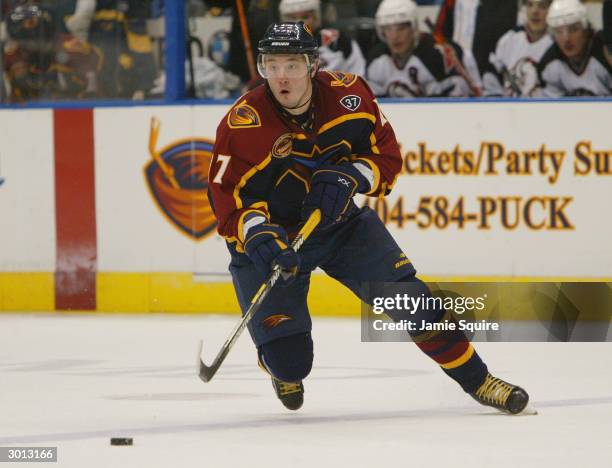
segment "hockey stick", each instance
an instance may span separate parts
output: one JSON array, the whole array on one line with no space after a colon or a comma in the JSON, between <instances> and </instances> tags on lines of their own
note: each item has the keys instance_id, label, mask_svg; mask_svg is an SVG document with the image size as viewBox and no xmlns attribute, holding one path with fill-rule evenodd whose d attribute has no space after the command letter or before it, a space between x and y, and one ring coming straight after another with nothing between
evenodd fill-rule
<instances>
[{"instance_id":1,"label":"hockey stick","mask_svg":"<svg viewBox=\"0 0 612 468\"><path fill-rule=\"evenodd\" d=\"M205 382L209 382L214 376L250 319L257 311L277 281L281 274L280 266L276 265L268 278L261 286L251 300L249 308L230 334L213 362L210 366L205 365L201 356L204 341L200 340L198 354L198 370L200 379ZM310 216L290 246L297 252L303 244L320 222L321 218L321 212L317 208Z\"/></svg>"},{"instance_id":2,"label":"hockey stick","mask_svg":"<svg viewBox=\"0 0 612 468\"><path fill-rule=\"evenodd\" d=\"M443 36L435 31L435 26L429 18L425 18L425 22L430 30L435 42L443 47L446 57L450 59L451 65L466 82L472 93L477 97L482 96L482 90L474 82L457 56L453 47L447 42Z\"/></svg>"},{"instance_id":3,"label":"hockey stick","mask_svg":"<svg viewBox=\"0 0 612 468\"><path fill-rule=\"evenodd\" d=\"M257 77L257 73L253 57L252 47L249 33L246 18L244 7L242 0L236 0L236 5L239 21L241 31L245 49L247 62L250 76L251 80L255 80Z\"/></svg>"}]
</instances>

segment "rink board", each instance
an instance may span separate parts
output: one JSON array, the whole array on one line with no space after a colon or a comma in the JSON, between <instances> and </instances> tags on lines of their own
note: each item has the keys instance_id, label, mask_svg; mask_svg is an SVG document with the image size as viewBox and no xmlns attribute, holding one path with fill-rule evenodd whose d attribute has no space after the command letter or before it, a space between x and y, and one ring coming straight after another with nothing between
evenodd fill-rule
<instances>
[{"instance_id":1,"label":"rink board","mask_svg":"<svg viewBox=\"0 0 612 468\"><path fill-rule=\"evenodd\" d=\"M2 214L0 240L0 310L88 310L144 312L237 312L237 306L227 272L228 255L224 240L215 233L214 225L189 216L189 206L207 213L206 180L217 124L228 110L228 105L156 106L80 109L0 110L0 124L6 133L0 141L0 207ZM612 112L612 101L564 102L382 103L381 107L402 146L403 167L391 194L385 200L359 197L358 204L368 203L377 212L424 278L530 281L534 279L610 280L612 276L612 223L608 206L612 193L612 138L607 123ZM356 315L359 303L334 280L317 277L310 298L313 313ZM172 191L158 161L173 162L178 156L198 167L191 179L181 179L177 190ZM187 207L187 215L174 207L178 201ZM150 124L154 117L160 122L157 134Z\"/></svg>"}]
</instances>

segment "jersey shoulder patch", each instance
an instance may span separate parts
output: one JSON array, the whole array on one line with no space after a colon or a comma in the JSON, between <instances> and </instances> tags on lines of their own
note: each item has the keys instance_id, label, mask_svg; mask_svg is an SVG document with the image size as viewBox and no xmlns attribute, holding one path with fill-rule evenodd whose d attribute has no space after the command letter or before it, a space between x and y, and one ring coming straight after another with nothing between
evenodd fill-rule
<instances>
[{"instance_id":1,"label":"jersey shoulder patch","mask_svg":"<svg viewBox=\"0 0 612 468\"><path fill-rule=\"evenodd\" d=\"M360 107L361 103L361 97L357 95L346 95L340 99L340 103L343 107L352 112L356 111Z\"/></svg>"},{"instance_id":2,"label":"jersey shoulder patch","mask_svg":"<svg viewBox=\"0 0 612 468\"><path fill-rule=\"evenodd\" d=\"M357 81L358 77L352 73L348 73L336 71L324 71L330 78L329 84L333 87L340 87L342 86L347 88L353 85Z\"/></svg>"},{"instance_id":3,"label":"jersey shoulder patch","mask_svg":"<svg viewBox=\"0 0 612 468\"><path fill-rule=\"evenodd\" d=\"M233 129L240 128L256 128L261 126L261 119L256 109L248 104L246 98L233 107L228 114L227 121L228 126Z\"/></svg>"}]
</instances>

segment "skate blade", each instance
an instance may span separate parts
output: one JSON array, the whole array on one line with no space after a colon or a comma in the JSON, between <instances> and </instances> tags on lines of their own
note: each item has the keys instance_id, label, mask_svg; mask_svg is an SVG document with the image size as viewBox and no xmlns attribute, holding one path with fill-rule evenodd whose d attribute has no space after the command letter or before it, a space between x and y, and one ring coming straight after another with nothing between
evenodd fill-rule
<instances>
[{"instance_id":1,"label":"skate blade","mask_svg":"<svg viewBox=\"0 0 612 468\"><path fill-rule=\"evenodd\" d=\"M527 405L521 412L516 414L515 416L525 416L538 415L538 411L534 408L529 405Z\"/></svg>"},{"instance_id":2,"label":"skate blade","mask_svg":"<svg viewBox=\"0 0 612 468\"><path fill-rule=\"evenodd\" d=\"M528 405L520 412L515 414L511 413L508 411L500 409L497 409L497 411L488 413L486 414L492 415L496 414L498 415L500 414L508 416L528 416L537 415L539 414L537 410L529 405Z\"/></svg>"}]
</instances>

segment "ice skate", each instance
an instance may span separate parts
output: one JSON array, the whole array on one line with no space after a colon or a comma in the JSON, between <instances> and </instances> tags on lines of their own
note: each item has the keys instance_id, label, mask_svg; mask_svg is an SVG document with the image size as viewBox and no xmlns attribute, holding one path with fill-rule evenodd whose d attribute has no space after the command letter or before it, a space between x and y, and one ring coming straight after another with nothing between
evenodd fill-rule
<instances>
[{"instance_id":1,"label":"ice skate","mask_svg":"<svg viewBox=\"0 0 612 468\"><path fill-rule=\"evenodd\" d=\"M262 362L260 358L257 365L271 377L273 387L277 396L286 408L292 410L299 410L303 404L304 387L302 381L294 383L292 382L285 382L275 378L268 370Z\"/></svg>"},{"instance_id":2,"label":"ice skate","mask_svg":"<svg viewBox=\"0 0 612 468\"><path fill-rule=\"evenodd\" d=\"M471 395L475 400L484 405L493 407L499 410L512 414L536 414L534 411L528 408L529 396L525 390L517 386L504 381L488 373L482 385Z\"/></svg>"},{"instance_id":3,"label":"ice skate","mask_svg":"<svg viewBox=\"0 0 612 468\"><path fill-rule=\"evenodd\" d=\"M292 410L299 410L303 404L304 387L301 381L296 383L283 382L271 376L272 384L277 396L286 408Z\"/></svg>"}]
</instances>

